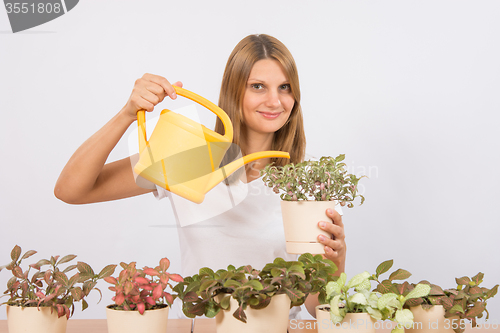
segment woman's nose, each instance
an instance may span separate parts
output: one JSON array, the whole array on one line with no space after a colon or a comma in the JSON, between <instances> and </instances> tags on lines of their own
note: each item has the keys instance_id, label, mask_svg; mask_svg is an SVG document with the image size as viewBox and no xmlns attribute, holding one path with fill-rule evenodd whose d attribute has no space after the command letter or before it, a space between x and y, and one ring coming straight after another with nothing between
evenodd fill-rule
<instances>
[{"instance_id":1,"label":"woman's nose","mask_svg":"<svg viewBox=\"0 0 500 333\"><path fill-rule=\"evenodd\" d=\"M281 101L279 97L279 93L278 92L270 91L268 94L266 101L266 106L270 107L271 108L277 108L281 106Z\"/></svg>"}]
</instances>

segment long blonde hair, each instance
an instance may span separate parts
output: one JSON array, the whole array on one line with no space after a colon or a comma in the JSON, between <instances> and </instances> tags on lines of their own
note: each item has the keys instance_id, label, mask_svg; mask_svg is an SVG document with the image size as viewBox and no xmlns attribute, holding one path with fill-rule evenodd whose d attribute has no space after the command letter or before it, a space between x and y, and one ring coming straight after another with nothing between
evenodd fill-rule
<instances>
[{"instance_id":1,"label":"long blonde hair","mask_svg":"<svg viewBox=\"0 0 500 333\"><path fill-rule=\"evenodd\" d=\"M263 59L270 59L277 60L283 68L288 79L295 102L288 120L282 128L275 132L271 148L273 150L285 151L290 153L290 160L282 158L272 158L271 162L278 166L282 166L290 162L295 163L303 161L305 154L305 148L306 144L300 100L300 91L298 74L295 62L289 50L276 38L263 34L247 36L238 43L232 52L227 62L223 77L219 99L219 105L229 116L233 124L234 131L233 140L234 144L222 162L223 165L235 158L241 148L242 155L247 154L241 144L241 134L245 129L245 124L243 120L242 106L245 89L251 69L256 62ZM221 121L217 118L215 129L219 134L224 134L224 128Z\"/></svg>"}]
</instances>

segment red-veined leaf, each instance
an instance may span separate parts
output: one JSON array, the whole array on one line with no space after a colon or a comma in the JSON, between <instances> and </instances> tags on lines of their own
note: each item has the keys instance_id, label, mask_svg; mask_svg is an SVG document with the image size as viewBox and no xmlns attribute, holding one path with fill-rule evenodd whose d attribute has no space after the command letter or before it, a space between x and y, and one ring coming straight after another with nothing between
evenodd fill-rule
<instances>
[{"instance_id":1,"label":"red-veined leaf","mask_svg":"<svg viewBox=\"0 0 500 333\"><path fill-rule=\"evenodd\" d=\"M393 266L393 259L382 262L376 269L376 273L377 277L386 272Z\"/></svg>"},{"instance_id":2,"label":"red-veined leaf","mask_svg":"<svg viewBox=\"0 0 500 333\"><path fill-rule=\"evenodd\" d=\"M24 275L22 270L20 266L15 266L13 270L12 269L12 274L16 277L22 279L24 279Z\"/></svg>"},{"instance_id":3,"label":"red-veined leaf","mask_svg":"<svg viewBox=\"0 0 500 333\"><path fill-rule=\"evenodd\" d=\"M112 275L114 272L117 265L108 265L102 269L98 275L98 278L104 278Z\"/></svg>"},{"instance_id":4,"label":"red-veined leaf","mask_svg":"<svg viewBox=\"0 0 500 333\"><path fill-rule=\"evenodd\" d=\"M77 262L77 269L78 269L80 273L85 273L87 276L87 274L93 276L95 275L94 272L91 267L87 264L83 262Z\"/></svg>"},{"instance_id":5,"label":"red-veined leaf","mask_svg":"<svg viewBox=\"0 0 500 333\"><path fill-rule=\"evenodd\" d=\"M63 257L59 260L57 264L60 265L58 264L66 263L72 260L78 256L74 255L70 254L71 255L67 255Z\"/></svg>"},{"instance_id":6,"label":"red-veined leaf","mask_svg":"<svg viewBox=\"0 0 500 333\"><path fill-rule=\"evenodd\" d=\"M389 280L393 281L394 280L403 280L408 278L412 275L409 272L403 269L399 269L395 271L389 276Z\"/></svg>"},{"instance_id":7,"label":"red-veined leaf","mask_svg":"<svg viewBox=\"0 0 500 333\"><path fill-rule=\"evenodd\" d=\"M28 251L23 255L21 259L25 259L28 258L33 255L37 253L37 251L31 250Z\"/></svg>"},{"instance_id":8,"label":"red-veined leaf","mask_svg":"<svg viewBox=\"0 0 500 333\"><path fill-rule=\"evenodd\" d=\"M15 246L11 252L11 258L14 262L18 260L21 254L21 247L20 247L17 245L15 245Z\"/></svg>"},{"instance_id":9,"label":"red-veined leaf","mask_svg":"<svg viewBox=\"0 0 500 333\"><path fill-rule=\"evenodd\" d=\"M85 295L83 291L80 287L76 287L71 289L71 294L74 300L76 301L80 301Z\"/></svg>"}]
</instances>

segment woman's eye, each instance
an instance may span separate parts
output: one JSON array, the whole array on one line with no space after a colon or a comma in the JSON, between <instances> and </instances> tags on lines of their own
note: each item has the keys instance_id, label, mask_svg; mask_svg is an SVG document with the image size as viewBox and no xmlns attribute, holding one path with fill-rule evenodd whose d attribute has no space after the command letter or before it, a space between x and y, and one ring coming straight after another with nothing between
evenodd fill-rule
<instances>
[{"instance_id":1,"label":"woman's eye","mask_svg":"<svg viewBox=\"0 0 500 333\"><path fill-rule=\"evenodd\" d=\"M256 84L251 84L251 87L254 89L258 90L263 89L263 85L259 83L254 83Z\"/></svg>"},{"instance_id":2,"label":"woman's eye","mask_svg":"<svg viewBox=\"0 0 500 333\"><path fill-rule=\"evenodd\" d=\"M286 91L290 91L291 89L290 84L283 84L285 85L281 85L280 88L282 90Z\"/></svg>"}]
</instances>

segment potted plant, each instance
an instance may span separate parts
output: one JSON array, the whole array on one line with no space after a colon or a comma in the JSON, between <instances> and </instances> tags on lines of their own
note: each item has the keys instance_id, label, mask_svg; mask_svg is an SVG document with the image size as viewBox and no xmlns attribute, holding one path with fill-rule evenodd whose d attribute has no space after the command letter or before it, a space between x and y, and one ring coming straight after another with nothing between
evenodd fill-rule
<instances>
[{"instance_id":1,"label":"potted plant","mask_svg":"<svg viewBox=\"0 0 500 333\"><path fill-rule=\"evenodd\" d=\"M326 298L327 304L320 305L316 307L316 316L318 323L318 333L325 333L339 330L368 333L375 333L377 327L376 320L391 320L397 322L396 327L391 331L394 333L400 333L404 332L404 327L411 326L413 317L410 311L402 308L406 300L421 297L428 294L430 287L424 284L415 286L414 290L404 297L400 297L394 293L381 294L375 290L371 292L371 280L383 273L384 267L382 263L377 268L376 274L372 275L366 271L356 275L347 282L347 276L343 272L336 281L329 282L326 286Z\"/></svg>"},{"instance_id":2,"label":"potted plant","mask_svg":"<svg viewBox=\"0 0 500 333\"><path fill-rule=\"evenodd\" d=\"M200 269L199 274L185 278L184 282L177 285L174 289L183 301L183 312L190 318L203 315L210 318L216 317L217 333L235 332L286 333L288 325L289 311L291 307L302 305L308 295L318 293L327 282L333 280L333 274L338 269L333 262L318 255L314 256L307 253L300 256L297 261L286 261L281 258L277 258L271 263L266 264L262 270L255 269L249 265L237 268L231 265L226 269L213 270L207 267ZM323 300L325 296L324 290L318 297Z\"/></svg>"},{"instance_id":3,"label":"potted plant","mask_svg":"<svg viewBox=\"0 0 500 333\"><path fill-rule=\"evenodd\" d=\"M473 328L477 326L477 319L483 317L483 313L486 312L486 320L490 317L486 308L487 300L495 296L498 290L498 284L491 289L480 287L484 274L479 273L472 278L466 277L456 278L457 288L443 289L439 286L426 281L419 282L420 285L428 285L430 289L429 294L419 297L405 300L404 307L413 313L414 320L414 324L410 327L406 329L406 332L425 332L429 330L438 333L463 333L466 327L465 323L470 322ZM393 274L403 278L408 278L411 274L402 270L397 270L387 279L379 282L376 290L382 293L394 293L401 297L405 297L415 289L416 285L407 282L399 283L394 282ZM384 263L388 267L392 266L392 260Z\"/></svg>"},{"instance_id":4,"label":"potted plant","mask_svg":"<svg viewBox=\"0 0 500 333\"><path fill-rule=\"evenodd\" d=\"M7 304L7 313L8 329L10 333L29 332L62 333L66 331L67 319L74 314L75 303L81 301L83 311L89 306L85 299L93 289L101 293L96 286L98 280L105 278L113 273L116 265L108 265L96 275L89 265L83 262L79 262L75 265L70 265L63 269L61 265L74 260L77 255L53 256L49 259L42 259L22 269L21 262L38 252L32 250L28 251L21 256L22 250L17 244L11 252L11 262L0 268L10 270L14 276L7 283L7 290L3 293L10 298L2 304ZM75 269L79 271L73 275L68 277L69 272Z\"/></svg>"},{"instance_id":5,"label":"potted plant","mask_svg":"<svg viewBox=\"0 0 500 333\"><path fill-rule=\"evenodd\" d=\"M106 307L108 330L109 333L143 332L154 333L165 333L167 325L169 308L177 296L166 291L167 285L171 290L173 287L170 281L178 282L182 282L183 278L178 274L172 274L167 272L171 262L166 258L163 258L155 268L147 267L140 269L136 268L136 262L126 263L120 263L122 270L117 277L110 276L105 278L105 281L113 285L108 288L116 293L112 299L115 303Z\"/></svg>"},{"instance_id":6,"label":"potted plant","mask_svg":"<svg viewBox=\"0 0 500 333\"><path fill-rule=\"evenodd\" d=\"M321 233L330 239L332 235L322 230L318 226L319 220L330 221L325 212L329 208L334 209L337 203L351 207L356 197L361 197L361 205L364 201L364 197L358 193L358 183L361 178L347 173L346 164L342 162L346 155L340 155L336 157L321 157L319 161L306 161L295 164L288 164L282 167L278 167L271 164L262 169L263 180L266 185L272 188L275 193L280 194L287 252L296 254L305 253L322 254L324 246L316 239Z\"/></svg>"}]
</instances>

